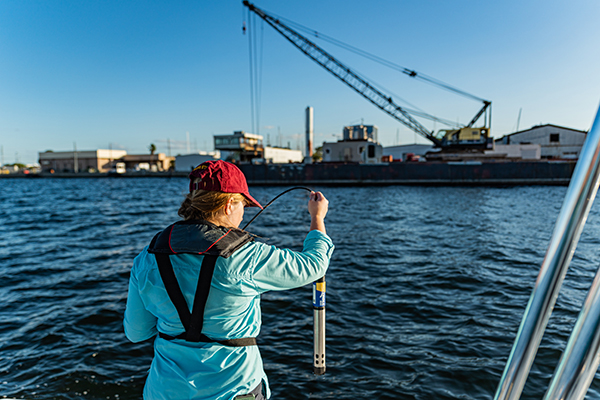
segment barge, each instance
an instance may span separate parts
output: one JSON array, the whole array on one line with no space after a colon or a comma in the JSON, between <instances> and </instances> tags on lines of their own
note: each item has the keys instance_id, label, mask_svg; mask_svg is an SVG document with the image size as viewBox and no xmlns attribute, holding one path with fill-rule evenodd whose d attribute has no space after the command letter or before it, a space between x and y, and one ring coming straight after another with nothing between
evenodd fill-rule
<instances>
[{"instance_id":1,"label":"barge","mask_svg":"<svg viewBox=\"0 0 600 400\"><path fill-rule=\"evenodd\" d=\"M442 162L438 161L420 162L396 162L372 164L348 163L325 163L303 164L299 163L277 164L260 164L242 163L238 164L251 186L279 186L302 185L344 186L422 185L427 186L511 186L534 185L568 185L576 164L575 160L547 160L542 161L468 161ZM157 178L188 177L189 171L171 171L161 172L135 171L118 174L94 173L48 173L0 175L0 178L132 178Z\"/></svg>"},{"instance_id":2,"label":"barge","mask_svg":"<svg viewBox=\"0 0 600 400\"><path fill-rule=\"evenodd\" d=\"M397 162L374 164L344 163L286 164L239 164L240 168L246 176L249 185L315 185L338 186L371 185L486 186L551 185L568 185L576 164L576 160L553 160L551 161L469 161L445 162Z\"/></svg>"}]
</instances>

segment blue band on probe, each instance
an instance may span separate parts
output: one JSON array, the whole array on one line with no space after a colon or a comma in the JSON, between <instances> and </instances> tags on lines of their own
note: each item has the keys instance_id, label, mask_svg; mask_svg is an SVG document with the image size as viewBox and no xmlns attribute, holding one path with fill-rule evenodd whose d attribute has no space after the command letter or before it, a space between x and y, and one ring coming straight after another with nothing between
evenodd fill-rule
<instances>
[{"instance_id":1,"label":"blue band on probe","mask_svg":"<svg viewBox=\"0 0 600 400\"><path fill-rule=\"evenodd\" d=\"M313 308L324 308L326 303L326 282L313 282Z\"/></svg>"}]
</instances>

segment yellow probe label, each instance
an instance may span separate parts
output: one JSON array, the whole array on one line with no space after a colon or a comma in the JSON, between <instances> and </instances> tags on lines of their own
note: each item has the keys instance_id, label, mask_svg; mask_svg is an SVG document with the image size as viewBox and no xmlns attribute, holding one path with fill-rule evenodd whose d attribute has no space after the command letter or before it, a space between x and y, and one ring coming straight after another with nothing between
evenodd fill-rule
<instances>
[{"instance_id":1,"label":"yellow probe label","mask_svg":"<svg viewBox=\"0 0 600 400\"><path fill-rule=\"evenodd\" d=\"M316 290L321 292L325 292L326 290L326 282L317 282L316 285Z\"/></svg>"}]
</instances>

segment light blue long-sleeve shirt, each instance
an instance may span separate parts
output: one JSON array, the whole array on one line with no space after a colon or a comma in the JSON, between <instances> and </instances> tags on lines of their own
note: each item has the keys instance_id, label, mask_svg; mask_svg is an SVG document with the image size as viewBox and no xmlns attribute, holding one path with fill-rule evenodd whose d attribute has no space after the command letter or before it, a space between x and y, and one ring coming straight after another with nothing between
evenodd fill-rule
<instances>
[{"instance_id":1,"label":"light blue long-sleeve shirt","mask_svg":"<svg viewBox=\"0 0 600 400\"><path fill-rule=\"evenodd\" d=\"M270 290L283 290L301 287L314 281L325 275L334 247L330 237L315 229L307 234L302 253L250 241L228 258L219 257L216 264L206 305L202 333L213 339L230 339L259 336L261 324L260 294ZM144 389L144 398L148 400L162 399L229 400L240 394L247 394L263 381L268 399L270 391L258 346L231 347L210 343L193 343L178 339L171 341L156 337L154 344L155 354ZM184 331L176 309L169 298L159 273L155 257L146 247L135 259L131 272L124 326L127 337L135 343L156 336L158 331L174 337ZM177 254L170 257L177 280L190 310L193 303L198 278L203 256L188 254Z\"/></svg>"}]
</instances>

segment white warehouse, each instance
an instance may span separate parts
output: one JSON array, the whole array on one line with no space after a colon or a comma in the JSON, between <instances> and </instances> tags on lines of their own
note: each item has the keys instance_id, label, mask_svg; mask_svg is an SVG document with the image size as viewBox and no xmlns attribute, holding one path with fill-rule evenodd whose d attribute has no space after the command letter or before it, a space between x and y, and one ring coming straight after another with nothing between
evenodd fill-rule
<instances>
[{"instance_id":1,"label":"white warehouse","mask_svg":"<svg viewBox=\"0 0 600 400\"><path fill-rule=\"evenodd\" d=\"M206 161L212 160L219 159L221 155L219 150L212 152L208 152L200 151L196 153L181 155L176 156L175 163L175 171L180 171L184 172L187 171L191 171L197 166L202 163Z\"/></svg>"},{"instance_id":2,"label":"white warehouse","mask_svg":"<svg viewBox=\"0 0 600 400\"><path fill-rule=\"evenodd\" d=\"M323 162L346 162L369 163L380 163L383 152L383 147L378 143L366 140L353 140L351 141L325 142L323 144Z\"/></svg>"},{"instance_id":3,"label":"white warehouse","mask_svg":"<svg viewBox=\"0 0 600 400\"><path fill-rule=\"evenodd\" d=\"M294 150L285 148L269 147L264 147L264 161L268 163L301 163L304 159L302 151L298 150Z\"/></svg>"},{"instance_id":4,"label":"white warehouse","mask_svg":"<svg viewBox=\"0 0 600 400\"><path fill-rule=\"evenodd\" d=\"M549 124L546 125L536 126L526 130L513 133L496 140L496 144L510 145L517 144L539 144L541 147L541 158L566 158L577 159L588 132L558 126Z\"/></svg>"}]
</instances>

